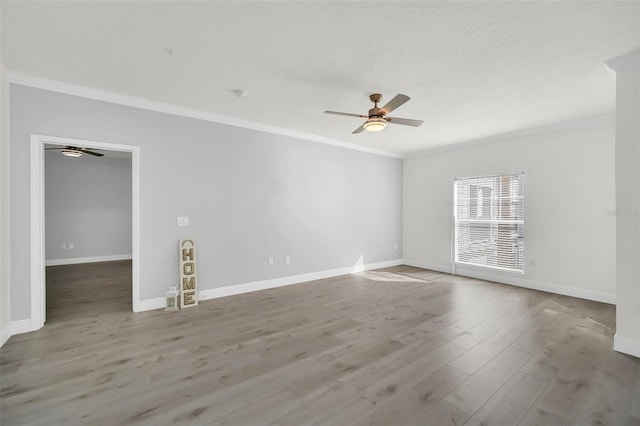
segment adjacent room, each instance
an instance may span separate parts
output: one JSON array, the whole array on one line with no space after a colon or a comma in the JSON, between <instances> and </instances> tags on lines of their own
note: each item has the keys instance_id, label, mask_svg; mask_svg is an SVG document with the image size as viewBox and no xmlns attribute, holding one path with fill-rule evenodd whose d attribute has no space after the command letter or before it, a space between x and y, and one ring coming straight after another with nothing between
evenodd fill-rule
<instances>
[{"instance_id":1,"label":"adjacent room","mask_svg":"<svg viewBox=\"0 0 640 426\"><path fill-rule=\"evenodd\" d=\"M46 320L51 324L60 320L66 320L109 312L130 312L132 308L131 262L132 220L132 171L130 154L116 151L93 150L85 149L76 151L64 145L48 145L44 146L45 224L46 289L45 294Z\"/></svg>"},{"instance_id":2,"label":"adjacent room","mask_svg":"<svg viewBox=\"0 0 640 426\"><path fill-rule=\"evenodd\" d=\"M0 422L4 425L168 425L529 425L640 425L640 2L544 2L104 1L1 1L0 132Z\"/></svg>"}]
</instances>

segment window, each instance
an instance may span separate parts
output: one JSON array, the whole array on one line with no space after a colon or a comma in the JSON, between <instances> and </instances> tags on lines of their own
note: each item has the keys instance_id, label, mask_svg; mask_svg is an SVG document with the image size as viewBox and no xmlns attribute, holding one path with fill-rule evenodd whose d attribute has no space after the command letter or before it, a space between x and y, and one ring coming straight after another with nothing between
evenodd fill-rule
<instances>
[{"instance_id":1,"label":"window","mask_svg":"<svg viewBox=\"0 0 640 426\"><path fill-rule=\"evenodd\" d=\"M455 263L466 264L522 273L524 272L524 173L455 179L454 185L455 245Z\"/></svg>"}]
</instances>

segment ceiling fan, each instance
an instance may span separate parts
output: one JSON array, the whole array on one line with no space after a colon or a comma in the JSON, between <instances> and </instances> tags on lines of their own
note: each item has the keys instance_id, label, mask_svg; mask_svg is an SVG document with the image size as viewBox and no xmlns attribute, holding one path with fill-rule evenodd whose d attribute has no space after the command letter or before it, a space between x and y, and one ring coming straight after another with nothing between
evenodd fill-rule
<instances>
[{"instance_id":1,"label":"ceiling fan","mask_svg":"<svg viewBox=\"0 0 640 426\"><path fill-rule=\"evenodd\" d=\"M104 154L92 151L92 150L85 148L70 146L63 147L57 147L45 148L45 150L60 150L63 155L71 157L80 157L84 154L88 154L93 156L100 157L104 156Z\"/></svg>"},{"instance_id":2,"label":"ceiling fan","mask_svg":"<svg viewBox=\"0 0 640 426\"><path fill-rule=\"evenodd\" d=\"M378 101L379 103L383 95L375 93L369 96L370 100L374 103L374 107L368 111L368 115L364 115L331 111L323 111L327 114L333 114L354 117L365 118L366 120L362 125L352 132L354 134L360 133L364 130L373 131L380 131L385 129L388 123L405 125L409 126L418 127L423 124L423 120L419 120L391 117L386 116L391 112L405 103L411 98L402 94L397 95L381 108L378 107Z\"/></svg>"}]
</instances>

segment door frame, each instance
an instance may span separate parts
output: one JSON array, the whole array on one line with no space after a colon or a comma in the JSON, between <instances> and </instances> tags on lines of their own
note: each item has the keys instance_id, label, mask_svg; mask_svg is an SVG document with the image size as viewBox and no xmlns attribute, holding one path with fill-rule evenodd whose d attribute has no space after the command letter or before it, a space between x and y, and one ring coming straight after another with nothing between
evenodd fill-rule
<instances>
[{"instance_id":1,"label":"door frame","mask_svg":"<svg viewBox=\"0 0 640 426\"><path fill-rule=\"evenodd\" d=\"M36 330L42 328L46 319L45 222L45 191L44 154L45 144L76 146L114 151L130 152L132 157L132 291L132 311L140 312L140 148L136 146L43 135L31 134L30 189L30 284L31 330Z\"/></svg>"}]
</instances>

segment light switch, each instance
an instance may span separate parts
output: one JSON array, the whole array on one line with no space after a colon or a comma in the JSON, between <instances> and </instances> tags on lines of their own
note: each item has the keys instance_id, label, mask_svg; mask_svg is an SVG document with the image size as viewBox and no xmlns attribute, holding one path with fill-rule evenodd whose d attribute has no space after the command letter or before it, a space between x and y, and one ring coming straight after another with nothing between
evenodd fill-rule
<instances>
[{"instance_id":1,"label":"light switch","mask_svg":"<svg viewBox=\"0 0 640 426\"><path fill-rule=\"evenodd\" d=\"M189 224L189 218L187 217L178 217L177 220L177 226L188 226Z\"/></svg>"}]
</instances>

